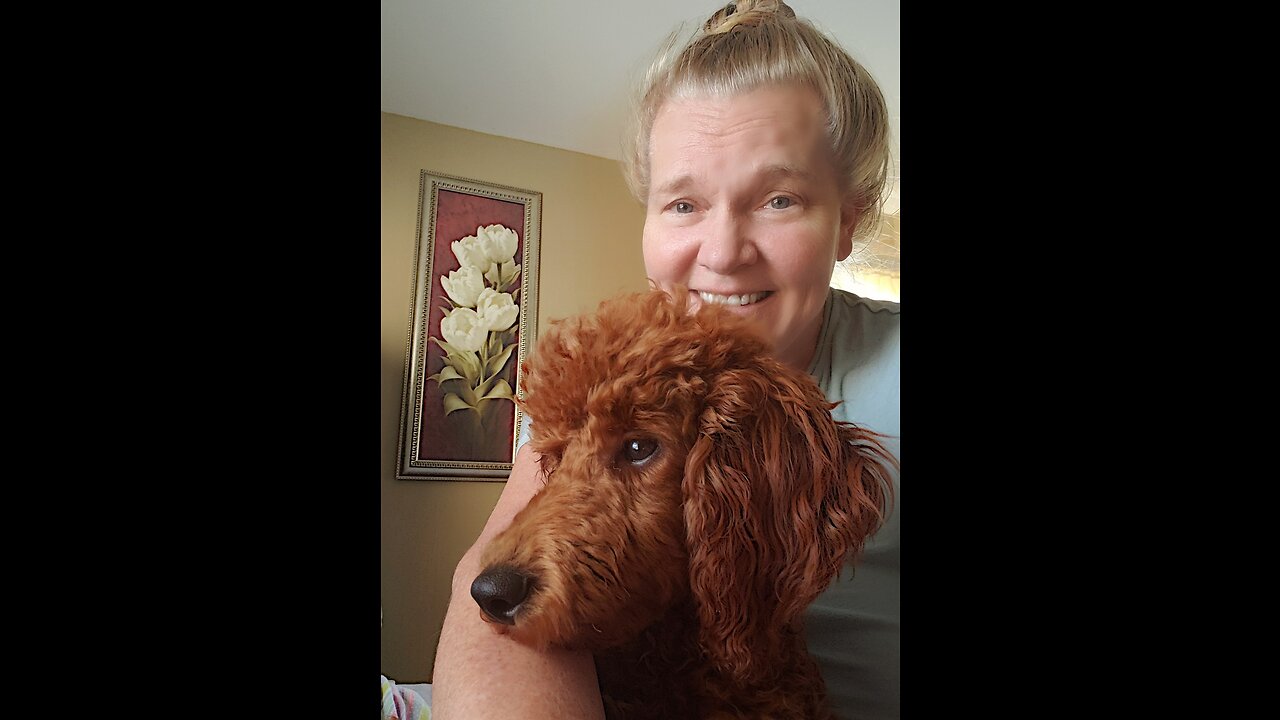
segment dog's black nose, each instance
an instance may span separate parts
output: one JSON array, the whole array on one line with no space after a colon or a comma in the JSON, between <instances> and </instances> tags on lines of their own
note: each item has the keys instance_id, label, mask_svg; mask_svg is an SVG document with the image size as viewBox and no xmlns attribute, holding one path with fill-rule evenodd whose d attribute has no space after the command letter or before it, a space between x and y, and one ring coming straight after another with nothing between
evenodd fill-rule
<instances>
[{"instance_id":1,"label":"dog's black nose","mask_svg":"<svg viewBox=\"0 0 1280 720\"><path fill-rule=\"evenodd\" d=\"M472 582L470 593L487 617L497 622L509 625L514 625L515 612L527 596L529 587L529 577L513 569L504 567L497 567L486 570Z\"/></svg>"}]
</instances>

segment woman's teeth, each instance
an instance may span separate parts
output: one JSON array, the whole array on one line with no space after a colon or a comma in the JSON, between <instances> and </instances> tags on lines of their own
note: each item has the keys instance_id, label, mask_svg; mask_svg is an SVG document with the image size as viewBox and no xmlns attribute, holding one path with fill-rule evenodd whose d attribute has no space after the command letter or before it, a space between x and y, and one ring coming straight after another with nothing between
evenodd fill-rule
<instances>
[{"instance_id":1,"label":"woman's teeth","mask_svg":"<svg viewBox=\"0 0 1280 720\"><path fill-rule=\"evenodd\" d=\"M743 306L755 303L765 298L771 293L767 291L740 295L718 295L703 291L699 291L699 295L704 302L718 304Z\"/></svg>"}]
</instances>

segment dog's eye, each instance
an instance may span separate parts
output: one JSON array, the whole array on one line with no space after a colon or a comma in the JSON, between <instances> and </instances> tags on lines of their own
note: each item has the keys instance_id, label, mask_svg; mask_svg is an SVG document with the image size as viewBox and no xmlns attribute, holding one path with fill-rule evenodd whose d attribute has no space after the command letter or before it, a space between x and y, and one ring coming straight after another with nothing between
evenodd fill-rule
<instances>
[{"instance_id":1,"label":"dog's eye","mask_svg":"<svg viewBox=\"0 0 1280 720\"><path fill-rule=\"evenodd\" d=\"M625 459L632 463L641 463L653 455L657 448L657 442L653 440L647 439L634 438L626 441L623 447L622 454Z\"/></svg>"}]
</instances>

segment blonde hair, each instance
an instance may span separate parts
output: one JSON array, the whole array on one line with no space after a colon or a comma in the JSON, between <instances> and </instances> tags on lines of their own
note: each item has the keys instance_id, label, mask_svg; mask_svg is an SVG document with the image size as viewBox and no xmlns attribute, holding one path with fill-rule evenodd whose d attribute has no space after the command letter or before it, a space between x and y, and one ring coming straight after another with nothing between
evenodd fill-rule
<instances>
[{"instance_id":1,"label":"blonde hair","mask_svg":"<svg viewBox=\"0 0 1280 720\"><path fill-rule=\"evenodd\" d=\"M876 81L834 39L830 38L780 0L745 0L724 6L703 23L686 43L680 44L681 29L669 35L632 97L631 127L625 136L622 157L623 171L631 191L642 204L647 202L649 187L649 141L656 113L669 98L728 97L765 86L794 85L811 87L821 99L827 115L826 132L843 197L853 196L860 215L852 237L870 236L879 230L890 165L890 127L886 103Z\"/></svg>"}]
</instances>

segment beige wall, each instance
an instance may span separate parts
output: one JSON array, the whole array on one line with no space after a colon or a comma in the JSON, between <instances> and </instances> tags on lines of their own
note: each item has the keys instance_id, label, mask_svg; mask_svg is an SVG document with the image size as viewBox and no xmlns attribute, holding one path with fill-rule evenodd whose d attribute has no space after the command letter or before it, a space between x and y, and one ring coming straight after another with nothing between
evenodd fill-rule
<instances>
[{"instance_id":1,"label":"beige wall","mask_svg":"<svg viewBox=\"0 0 1280 720\"><path fill-rule=\"evenodd\" d=\"M599 301L614 294L646 289L640 246L644 210L629 194L615 161L535 144L468 131L381 112L381 601L384 617L381 635L381 673L399 683L426 682L431 680L435 647L447 604L453 567L478 533L504 486L500 483L395 480L395 462L411 292L420 172L424 170L543 192L538 327L543 330L549 320L594 309Z\"/></svg>"}]
</instances>

